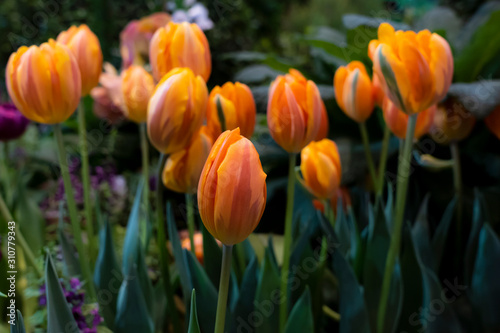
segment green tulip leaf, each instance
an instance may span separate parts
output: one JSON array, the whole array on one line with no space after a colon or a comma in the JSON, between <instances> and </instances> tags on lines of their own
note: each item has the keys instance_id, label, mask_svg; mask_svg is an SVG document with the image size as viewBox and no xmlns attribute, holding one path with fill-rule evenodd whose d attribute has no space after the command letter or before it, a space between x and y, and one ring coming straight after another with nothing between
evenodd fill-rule
<instances>
[{"instance_id":1,"label":"green tulip leaf","mask_svg":"<svg viewBox=\"0 0 500 333\"><path fill-rule=\"evenodd\" d=\"M222 260L222 253L221 249L212 235L208 231L204 226L200 226L202 230L203 240L203 264L206 272L215 287L219 285Z\"/></svg>"},{"instance_id":2,"label":"green tulip leaf","mask_svg":"<svg viewBox=\"0 0 500 333\"><path fill-rule=\"evenodd\" d=\"M199 327L197 311L196 306L196 296L195 289L193 289L191 296L190 315L189 320L188 333L199 333L201 332Z\"/></svg>"},{"instance_id":3,"label":"green tulip leaf","mask_svg":"<svg viewBox=\"0 0 500 333\"><path fill-rule=\"evenodd\" d=\"M448 205L442 217L440 222L435 231L432 241L432 247L435 258L436 271L439 268L442 259L450 226L452 222L456 208L457 200L456 196Z\"/></svg>"},{"instance_id":4,"label":"green tulip leaf","mask_svg":"<svg viewBox=\"0 0 500 333\"><path fill-rule=\"evenodd\" d=\"M414 224L412 230L413 238L415 242L415 248L416 248L423 265L429 269L433 270L435 266L434 257L432 253L432 250L430 238L430 233L428 221L428 204L430 196L431 195L427 194L422 202Z\"/></svg>"},{"instance_id":5,"label":"green tulip leaf","mask_svg":"<svg viewBox=\"0 0 500 333\"><path fill-rule=\"evenodd\" d=\"M62 200L59 205L59 221L57 231L58 238L61 248L62 255L64 264L63 269L65 276L70 278L73 277L81 276L81 273L79 260L76 254L76 250L72 242L67 235L64 230L64 206Z\"/></svg>"},{"instance_id":6,"label":"green tulip leaf","mask_svg":"<svg viewBox=\"0 0 500 333\"><path fill-rule=\"evenodd\" d=\"M26 333L23 317L20 311L18 310L16 310L16 314L15 323L14 325L10 325L10 333Z\"/></svg>"},{"instance_id":7,"label":"green tulip leaf","mask_svg":"<svg viewBox=\"0 0 500 333\"><path fill-rule=\"evenodd\" d=\"M122 265L122 269L124 276L130 272L130 266L137 263L137 257L140 240L140 229L139 225L140 219L140 206L142 202L142 195L144 183L142 179L137 188L136 193L130 215L128 220L124 242L123 247Z\"/></svg>"},{"instance_id":8,"label":"green tulip leaf","mask_svg":"<svg viewBox=\"0 0 500 333\"><path fill-rule=\"evenodd\" d=\"M314 332L314 326L313 315L311 307L311 297L310 293L309 288L306 288L304 292L292 309L285 328L285 333L293 333Z\"/></svg>"},{"instance_id":9,"label":"green tulip leaf","mask_svg":"<svg viewBox=\"0 0 500 333\"><path fill-rule=\"evenodd\" d=\"M472 277L479 239L479 235L483 225L488 219L486 205L485 200L483 194L479 191L475 189L475 196L473 204L473 210L472 225L467 244L466 248L465 259L465 283L470 284L472 280Z\"/></svg>"}]
</instances>

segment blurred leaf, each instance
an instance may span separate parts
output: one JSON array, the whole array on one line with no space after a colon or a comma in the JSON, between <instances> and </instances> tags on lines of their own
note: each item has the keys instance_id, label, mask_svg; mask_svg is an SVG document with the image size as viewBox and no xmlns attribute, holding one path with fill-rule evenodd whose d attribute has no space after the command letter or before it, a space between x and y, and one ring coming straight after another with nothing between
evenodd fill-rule
<instances>
[{"instance_id":1,"label":"blurred leaf","mask_svg":"<svg viewBox=\"0 0 500 333\"><path fill-rule=\"evenodd\" d=\"M7 295L1 292L0 293L0 297L2 297L6 298L7 296Z\"/></svg>"},{"instance_id":2,"label":"blurred leaf","mask_svg":"<svg viewBox=\"0 0 500 333\"><path fill-rule=\"evenodd\" d=\"M140 207L142 200L142 193L144 184L142 179L137 188L135 196L134 201L128 221L126 231L123 247L122 265L122 269L124 276L130 272L130 266L137 262L137 257L140 241L139 234L140 236L139 221L139 213Z\"/></svg>"},{"instance_id":3,"label":"blurred leaf","mask_svg":"<svg viewBox=\"0 0 500 333\"><path fill-rule=\"evenodd\" d=\"M470 293L470 297L472 302L478 311L482 320L485 330L489 332L496 332L500 330L500 318L498 315L498 310L500 307L500 285L498 281L500 274L500 240L489 224L484 224L479 235L479 240Z\"/></svg>"},{"instance_id":4,"label":"blurred leaf","mask_svg":"<svg viewBox=\"0 0 500 333\"><path fill-rule=\"evenodd\" d=\"M353 29L364 26L369 28L373 28L377 29L381 23L386 22L393 26L397 30L410 30L410 27L406 24L394 21L386 20L380 18L356 14L344 14L342 18L343 25L348 29Z\"/></svg>"},{"instance_id":5,"label":"blurred leaf","mask_svg":"<svg viewBox=\"0 0 500 333\"><path fill-rule=\"evenodd\" d=\"M447 237L449 233L449 228L453 219L456 207L457 202L457 198L455 196L450 202L447 207L442 217L440 222L435 231L432 241L432 247L435 260L436 269L438 269L440 265L441 261L445 248Z\"/></svg>"},{"instance_id":6,"label":"blurred leaf","mask_svg":"<svg viewBox=\"0 0 500 333\"><path fill-rule=\"evenodd\" d=\"M100 302L100 309L102 312L105 322L110 329L114 329L114 323L116 315L116 310L118 294L116 285L121 285L123 280L123 276L119 266L113 246L112 234L109 222L105 221L103 227L100 231L100 243L98 256L96 262L94 273L94 282L98 293L105 302Z\"/></svg>"},{"instance_id":7,"label":"blurred leaf","mask_svg":"<svg viewBox=\"0 0 500 333\"><path fill-rule=\"evenodd\" d=\"M18 223L21 230L26 239L27 243L35 254L39 253L45 242L44 236L45 232L43 226L45 225L45 221L40 209L35 201L33 200L33 196L29 195L26 190L26 185L21 176L18 183L15 202L16 204L14 215L15 219Z\"/></svg>"},{"instance_id":8,"label":"blurred leaf","mask_svg":"<svg viewBox=\"0 0 500 333\"><path fill-rule=\"evenodd\" d=\"M452 47L455 43L461 31L462 21L453 9L443 6L438 6L428 11L426 11L422 17L415 23L414 27L415 31L427 29L433 32L443 32Z\"/></svg>"},{"instance_id":9,"label":"blurred leaf","mask_svg":"<svg viewBox=\"0 0 500 333\"><path fill-rule=\"evenodd\" d=\"M421 260L423 265L428 268L432 270L434 269L435 265L434 257L432 253L432 249L430 239L430 234L428 220L428 205L430 194L427 194L424 198L422 202L414 224L412 229L412 233L415 243L415 247Z\"/></svg>"},{"instance_id":10,"label":"blurred leaf","mask_svg":"<svg viewBox=\"0 0 500 333\"><path fill-rule=\"evenodd\" d=\"M199 333L201 332L199 327L198 318L196 307L196 298L195 289L193 289L191 298L190 315L188 330L187 332L190 333Z\"/></svg>"},{"instance_id":11,"label":"blurred leaf","mask_svg":"<svg viewBox=\"0 0 500 333\"><path fill-rule=\"evenodd\" d=\"M200 226L202 230L203 240L203 264L206 272L215 287L219 285L222 260L222 252L219 246L212 235L208 231L202 224Z\"/></svg>"},{"instance_id":12,"label":"blurred leaf","mask_svg":"<svg viewBox=\"0 0 500 333\"><path fill-rule=\"evenodd\" d=\"M78 333L79 331L77 324L69 307L54 266L50 253L48 253L46 258L45 277L47 304L47 332L71 332Z\"/></svg>"},{"instance_id":13,"label":"blurred leaf","mask_svg":"<svg viewBox=\"0 0 500 333\"><path fill-rule=\"evenodd\" d=\"M278 75L283 74L283 72L273 69L269 66L265 65L250 65L237 72L234 76L234 80L248 84L253 84L270 82L272 80Z\"/></svg>"},{"instance_id":14,"label":"blurred leaf","mask_svg":"<svg viewBox=\"0 0 500 333\"><path fill-rule=\"evenodd\" d=\"M486 214L486 207L485 200L483 195L480 191L476 189L475 194L473 205L473 210L472 225L467 244L465 258L465 281L467 284L471 284L475 260L478 246L479 236L481 230L484 223L488 221Z\"/></svg>"},{"instance_id":15,"label":"blurred leaf","mask_svg":"<svg viewBox=\"0 0 500 333\"><path fill-rule=\"evenodd\" d=\"M64 263L63 267L64 273L68 278L81 276L80 264L77 256L75 247L68 237L64 231L64 205L62 201L59 204L59 221L57 231L57 233L60 245Z\"/></svg>"},{"instance_id":16,"label":"blurred leaf","mask_svg":"<svg viewBox=\"0 0 500 333\"><path fill-rule=\"evenodd\" d=\"M345 256L348 254L351 248L351 233L348 223L349 225L348 219L344 211L342 199L340 197L337 201L337 214L335 220L334 230L338 238L343 240L340 245L339 250Z\"/></svg>"},{"instance_id":17,"label":"blurred leaf","mask_svg":"<svg viewBox=\"0 0 500 333\"><path fill-rule=\"evenodd\" d=\"M120 288L117 301L117 313L115 321L115 333L135 333L139 332L150 333L154 332L154 324L149 312L147 303L149 302L144 297L143 291L141 286L135 264L131 264L128 266L129 270L126 275Z\"/></svg>"},{"instance_id":18,"label":"blurred leaf","mask_svg":"<svg viewBox=\"0 0 500 333\"><path fill-rule=\"evenodd\" d=\"M285 329L285 333L295 333L314 332L314 327L313 316L311 308L311 298L309 288L306 288L304 292L297 302L294 306L289 316Z\"/></svg>"},{"instance_id":19,"label":"blurred leaf","mask_svg":"<svg viewBox=\"0 0 500 333\"><path fill-rule=\"evenodd\" d=\"M240 294L235 306L232 316L232 320L230 324L233 327L228 331L232 332L236 332L238 325L245 325L245 328L249 331L253 330L252 321L250 321L250 315L254 310L254 305L253 301L255 298L257 286L258 272L258 263L255 255L251 260L245 271L241 285Z\"/></svg>"},{"instance_id":20,"label":"blurred leaf","mask_svg":"<svg viewBox=\"0 0 500 333\"><path fill-rule=\"evenodd\" d=\"M387 194L387 200L386 205L384 209L387 225L388 230L392 230L393 226L392 223L392 219L394 212L394 195L393 188L391 184L392 183L387 183L387 189L388 187Z\"/></svg>"},{"instance_id":21,"label":"blurred leaf","mask_svg":"<svg viewBox=\"0 0 500 333\"><path fill-rule=\"evenodd\" d=\"M485 117L491 113L500 103L500 80L489 80L478 78L479 81L471 83L453 83L450 88L447 94L448 98L452 98L465 106L467 110L475 117L480 119Z\"/></svg>"},{"instance_id":22,"label":"blurred leaf","mask_svg":"<svg viewBox=\"0 0 500 333\"><path fill-rule=\"evenodd\" d=\"M23 317L20 311L18 310L16 310L16 314L15 323L14 325L10 325L10 333L26 333L24 323Z\"/></svg>"}]
</instances>

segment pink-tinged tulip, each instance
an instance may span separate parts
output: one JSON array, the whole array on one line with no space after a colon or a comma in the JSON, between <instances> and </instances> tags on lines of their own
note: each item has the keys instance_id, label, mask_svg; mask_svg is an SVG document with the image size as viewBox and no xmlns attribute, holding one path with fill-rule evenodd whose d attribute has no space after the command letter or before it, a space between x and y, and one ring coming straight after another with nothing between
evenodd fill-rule
<instances>
[{"instance_id":1,"label":"pink-tinged tulip","mask_svg":"<svg viewBox=\"0 0 500 333\"><path fill-rule=\"evenodd\" d=\"M149 100L155 88L154 79L142 66L133 65L122 72L122 88L125 116L129 119L137 123L144 123L147 119L147 109Z\"/></svg>"},{"instance_id":2,"label":"pink-tinged tulip","mask_svg":"<svg viewBox=\"0 0 500 333\"><path fill-rule=\"evenodd\" d=\"M122 80L117 71L110 63L104 63L104 71L101 75L99 81L101 86L93 88L90 94L94 101L93 108L95 114L98 118L105 119L111 124L116 124L124 118L124 104L122 90Z\"/></svg>"},{"instance_id":3,"label":"pink-tinged tulip","mask_svg":"<svg viewBox=\"0 0 500 333\"><path fill-rule=\"evenodd\" d=\"M451 84L453 73L453 59L450 47L446 40L437 34L426 30L421 31L417 34L413 31L396 31L389 23L382 23L378 30L378 39L370 41L369 54L374 63L374 73L379 79L385 93L398 108L410 115L424 110L435 104L444 98Z\"/></svg>"},{"instance_id":4,"label":"pink-tinged tulip","mask_svg":"<svg viewBox=\"0 0 500 333\"><path fill-rule=\"evenodd\" d=\"M400 110L387 98L385 98L383 106L383 116L386 123L389 128L394 135L403 140L406 136L408 120L409 116ZM436 110L436 105L434 105L418 114L415 129L414 138L418 139L429 132L429 130L433 123Z\"/></svg>"},{"instance_id":5,"label":"pink-tinged tulip","mask_svg":"<svg viewBox=\"0 0 500 333\"><path fill-rule=\"evenodd\" d=\"M67 46L71 50L77 61L80 70L82 82L82 96L86 96L90 93L91 89L97 86L102 69L103 57L99 41L96 35L91 31L87 25L83 24L78 27L74 26L71 27L67 30L60 33L57 38L57 41Z\"/></svg>"},{"instance_id":6,"label":"pink-tinged tulip","mask_svg":"<svg viewBox=\"0 0 500 333\"><path fill-rule=\"evenodd\" d=\"M29 120L22 115L14 105L9 103L0 104L0 141L8 141L16 139L22 136L26 130L29 123Z\"/></svg>"},{"instance_id":7,"label":"pink-tinged tulip","mask_svg":"<svg viewBox=\"0 0 500 333\"><path fill-rule=\"evenodd\" d=\"M283 76L279 76L271 83L269 91L267 113L268 125L272 138L284 149L290 153L297 153L309 143L317 138L321 127L323 102L318 89L314 82L305 79L303 75L298 71L294 69L290 69L289 73Z\"/></svg>"},{"instance_id":8,"label":"pink-tinged tulip","mask_svg":"<svg viewBox=\"0 0 500 333\"><path fill-rule=\"evenodd\" d=\"M43 43L40 47L34 46L29 47L23 46L10 56L6 71L6 79L7 89L13 102L21 113L27 118L33 121L45 124L57 124L65 121L74 113L80 101L82 86L80 71L76 59L65 45L50 39L47 43Z\"/></svg>"},{"instance_id":9,"label":"pink-tinged tulip","mask_svg":"<svg viewBox=\"0 0 500 333\"><path fill-rule=\"evenodd\" d=\"M156 87L148 105L148 116L147 123L149 140L157 150L165 154L170 154L184 149L201 127L205 119L208 95L208 93L205 82L201 76L197 76L188 68L175 68L163 77Z\"/></svg>"},{"instance_id":10,"label":"pink-tinged tulip","mask_svg":"<svg viewBox=\"0 0 500 333\"><path fill-rule=\"evenodd\" d=\"M195 23L190 24L186 22L180 23L169 22L166 26L159 29L155 32L150 44L150 62L153 72L154 78L158 81L167 73L174 68L179 67L189 67L196 75L200 75L207 82L211 72L211 56L208 42L204 33Z\"/></svg>"},{"instance_id":11,"label":"pink-tinged tulip","mask_svg":"<svg viewBox=\"0 0 500 333\"><path fill-rule=\"evenodd\" d=\"M214 237L226 245L233 245L241 242L247 238L257 226L262 216L265 207L267 194L266 185L266 175L263 171L259 156L251 141L240 135L239 128L222 133L214 144L203 169L198 188L198 205L202 221L207 229Z\"/></svg>"}]
</instances>

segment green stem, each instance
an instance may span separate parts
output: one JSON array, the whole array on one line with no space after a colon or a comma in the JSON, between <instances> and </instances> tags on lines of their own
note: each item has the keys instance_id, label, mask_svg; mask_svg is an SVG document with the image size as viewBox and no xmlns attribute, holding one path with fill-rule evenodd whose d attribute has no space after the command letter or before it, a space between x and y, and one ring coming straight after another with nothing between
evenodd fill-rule
<instances>
[{"instance_id":1,"label":"green stem","mask_svg":"<svg viewBox=\"0 0 500 333\"><path fill-rule=\"evenodd\" d=\"M81 173L83 185L85 215L89 247L88 245L90 260L93 263L96 258L95 250L98 246L94 232L91 196L90 175L90 171L88 155L88 149L85 116L85 110L82 103L80 103L77 113L78 113L79 137L82 168Z\"/></svg>"},{"instance_id":2,"label":"green stem","mask_svg":"<svg viewBox=\"0 0 500 333\"><path fill-rule=\"evenodd\" d=\"M223 245L223 251L221 271L218 299L217 308L215 328L214 333L224 333L225 320L227 303L231 266L232 250L233 246Z\"/></svg>"},{"instance_id":3,"label":"green stem","mask_svg":"<svg viewBox=\"0 0 500 333\"><path fill-rule=\"evenodd\" d=\"M296 176L295 174L296 154L292 152L289 156L289 161L287 197L287 202L285 220L284 240L283 257L283 261L281 273L281 294L284 300L280 307L280 332L284 332L287 320L288 312L288 294L287 290L290 260L292 241L293 210L294 198L295 180Z\"/></svg>"},{"instance_id":4,"label":"green stem","mask_svg":"<svg viewBox=\"0 0 500 333\"><path fill-rule=\"evenodd\" d=\"M193 195L187 193L185 196L186 203L187 217L187 224L189 235L190 242L191 246L191 251L195 257L196 259L196 254L194 238L195 228L194 214Z\"/></svg>"},{"instance_id":5,"label":"green stem","mask_svg":"<svg viewBox=\"0 0 500 333\"><path fill-rule=\"evenodd\" d=\"M36 263L36 260L34 255L27 243L19 227L15 229L16 237L17 244L19 244L27 260L34 269L38 277L42 277L43 273ZM13 221L14 220L1 194L0 195L0 211L2 215L6 222Z\"/></svg>"},{"instance_id":6,"label":"green stem","mask_svg":"<svg viewBox=\"0 0 500 333\"><path fill-rule=\"evenodd\" d=\"M66 153L63 141L63 137L60 124L54 124L54 131L58 148L58 155L64 186L67 203L71 222L75 245L79 256L79 261L81 270L86 283L86 287L89 293L90 301L96 301L96 295L93 283L89 262L86 256L82 239L80 222L78 218L77 206L75 201L73 188L71 182Z\"/></svg>"},{"instance_id":7,"label":"green stem","mask_svg":"<svg viewBox=\"0 0 500 333\"><path fill-rule=\"evenodd\" d=\"M157 225L157 241L160 253L160 264L163 277L163 282L167 300L167 307L174 331L174 332L179 333L181 332L180 324L175 305L173 289L171 285L171 279L166 241L166 234L164 216L163 193L162 173L164 165L167 159L167 155L161 153L160 157L156 182L156 203Z\"/></svg>"},{"instance_id":8,"label":"green stem","mask_svg":"<svg viewBox=\"0 0 500 333\"><path fill-rule=\"evenodd\" d=\"M378 179L376 175L376 172L374 164L371 153L370 148L368 133L365 122L361 122L363 123L359 123L359 126L361 134L365 152L367 162L370 174L372 179L373 185L375 188L376 192L378 192Z\"/></svg>"},{"instance_id":9,"label":"green stem","mask_svg":"<svg viewBox=\"0 0 500 333\"><path fill-rule=\"evenodd\" d=\"M457 199L456 207L457 221L456 228L457 232L456 237L456 248L459 252L461 248L462 216L462 202L463 188L461 168L460 161L460 152L458 144L455 140L454 142L450 143L450 149L453 161L453 175L455 192ZM457 255L457 259L461 257Z\"/></svg>"},{"instance_id":10,"label":"green stem","mask_svg":"<svg viewBox=\"0 0 500 333\"><path fill-rule=\"evenodd\" d=\"M386 262L378 314L377 327L377 333L383 333L384 329L386 311L390 290L392 275L398 254L400 249L401 237L407 192L408 184L410 176L411 156L415 127L418 114L414 114L409 117L405 142L404 143L403 152L398 165L395 216L390 245Z\"/></svg>"},{"instance_id":11,"label":"green stem","mask_svg":"<svg viewBox=\"0 0 500 333\"><path fill-rule=\"evenodd\" d=\"M149 195L149 157L148 146L147 129L147 125L148 124L144 123L139 124L140 130L141 149L142 155L142 170L144 181L145 186L144 187L144 194L143 198L146 211L148 211ZM161 172L159 175L161 180Z\"/></svg>"},{"instance_id":12,"label":"green stem","mask_svg":"<svg viewBox=\"0 0 500 333\"><path fill-rule=\"evenodd\" d=\"M388 148L390 140L390 133L391 133L389 128L386 123L384 130L384 134L382 143L381 152L378 171L377 197L381 197L383 193L384 185L385 174L387 161Z\"/></svg>"}]
</instances>

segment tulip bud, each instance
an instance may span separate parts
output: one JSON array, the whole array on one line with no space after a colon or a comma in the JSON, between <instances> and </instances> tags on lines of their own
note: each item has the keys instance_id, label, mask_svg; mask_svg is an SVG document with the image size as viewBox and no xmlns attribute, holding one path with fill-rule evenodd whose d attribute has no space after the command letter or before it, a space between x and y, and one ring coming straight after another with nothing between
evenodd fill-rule
<instances>
[{"instance_id":1,"label":"tulip bud","mask_svg":"<svg viewBox=\"0 0 500 333\"><path fill-rule=\"evenodd\" d=\"M212 143L211 138L203 132L203 127L193 138L189 145L184 149L169 156L164 167L162 180L165 186L171 190L182 193L187 193L192 194L196 192L203 167L209 154Z\"/></svg>"},{"instance_id":2,"label":"tulip bud","mask_svg":"<svg viewBox=\"0 0 500 333\"><path fill-rule=\"evenodd\" d=\"M16 139L22 136L26 130L29 123L29 120L22 115L13 104L6 103L4 104L0 104L0 141L8 141Z\"/></svg>"},{"instance_id":3,"label":"tulip bud","mask_svg":"<svg viewBox=\"0 0 500 333\"><path fill-rule=\"evenodd\" d=\"M158 81L167 73L174 68L179 67L189 67L196 75L200 75L207 82L211 72L211 56L208 42L205 35L201 29L194 23L190 24L186 22L179 23L169 22L166 26L158 29L152 37L150 45L150 62L153 72L154 78Z\"/></svg>"},{"instance_id":4,"label":"tulip bud","mask_svg":"<svg viewBox=\"0 0 500 333\"><path fill-rule=\"evenodd\" d=\"M85 96L90 93L91 89L97 86L102 69L103 57L99 41L96 35L89 29L87 25L83 24L78 27L74 26L67 30L60 33L57 38L57 41L67 46L75 57L80 70L82 83L82 96Z\"/></svg>"},{"instance_id":5,"label":"tulip bud","mask_svg":"<svg viewBox=\"0 0 500 333\"><path fill-rule=\"evenodd\" d=\"M214 141L222 133L220 120L218 115L217 104L219 102L221 106L224 117L226 129L231 130L239 127L242 135L248 138L252 136L254 130L256 119L256 108L253 96L251 91L247 85L238 82L234 83L228 82L221 87L218 86L214 87L209 96L207 111L207 129Z\"/></svg>"},{"instance_id":6,"label":"tulip bud","mask_svg":"<svg viewBox=\"0 0 500 333\"><path fill-rule=\"evenodd\" d=\"M124 105L124 113L127 118L137 123L144 123L147 119L147 109L149 100L155 88L153 77L141 66L132 65L122 73L122 89Z\"/></svg>"},{"instance_id":7,"label":"tulip bud","mask_svg":"<svg viewBox=\"0 0 500 333\"><path fill-rule=\"evenodd\" d=\"M413 31L396 31L389 23L382 23L378 30L378 40L371 40L369 47L369 54L374 63L374 74L379 78L385 93L399 109L410 115L424 110L435 104L444 98L451 84L453 73L453 59L450 47L446 40L437 34L426 30L421 31L417 34Z\"/></svg>"},{"instance_id":8,"label":"tulip bud","mask_svg":"<svg viewBox=\"0 0 500 333\"><path fill-rule=\"evenodd\" d=\"M54 124L64 122L75 112L80 100L82 83L77 61L66 46L50 39L47 43L43 43L40 47L34 46L29 47L23 46L10 56L6 71L6 79L7 89L14 104L25 117L33 121L45 124Z\"/></svg>"},{"instance_id":9,"label":"tulip bud","mask_svg":"<svg viewBox=\"0 0 500 333\"><path fill-rule=\"evenodd\" d=\"M500 106L497 106L496 109L491 112L484 120L485 123L488 128L496 137L500 139Z\"/></svg>"},{"instance_id":10,"label":"tulip bud","mask_svg":"<svg viewBox=\"0 0 500 333\"><path fill-rule=\"evenodd\" d=\"M284 149L290 153L298 153L300 150L317 137L321 126L323 104L317 87L314 82L305 79L303 75L298 71L294 69L290 69L289 74L282 76L278 76L271 84L269 91L267 113L268 125L272 138Z\"/></svg>"},{"instance_id":11,"label":"tulip bud","mask_svg":"<svg viewBox=\"0 0 500 333\"><path fill-rule=\"evenodd\" d=\"M320 141L309 143L301 152L301 163L300 168L303 178L303 184L315 197L322 200L331 198L339 188L341 179L341 167L340 158L336 143L328 139L324 139Z\"/></svg>"},{"instance_id":12,"label":"tulip bud","mask_svg":"<svg viewBox=\"0 0 500 333\"><path fill-rule=\"evenodd\" d=\"M155 89L148 105L148 115L147 120L148 134L150 141L157 150L163 153L168 154L184 149L201 127L205 119L208 94L205 82L200 76L195 76L193 72L188 68L175 68L164 76Z\"/></svg>"},{"instance_id":13,"label":"tulip bud","mask_svg":"<svg viewBox=\"0 0 500 333\"><path fill-rule=\"evenodd\" d=\"M390 99L386 98L385 97L383 107L383 116L386 123L389 128L394 135L401 139L405 139L406 135L408 120L409 116L400 110L392 103ZM436 110L436 105L434 105L418 114L415 129L414 138L418 139L422 136L428 133L430 128L433 123Z\"/></svg>"},{"instance_id":14,"label":"tulip bud","mask_svg":"<svg viewBox=\"0 0 500 333\"><path fill-rule=\"evenodd\" d=\"M359 123L365 122L370 116L374 108L374 103L372 85L370 78L367 73L364 65L359 61L352 61L346 67L342 66L337 69L334 78L334 86L335 96L337 103L343 112L350 118Z\"/></svg>"},{"instance_id":15,"label":"tulip bud","mask_svg":"<svg viewBox=\"0 0 500 333\"><path fill-rule=\"evenodd\" d=\"M257 226L262 216L265 207L267 194L266 185L266 175L263 171L259 156L251 141L240 135L239 128L222 133L214 144L203 169L198 188L198 205L202 221L207 229L214 237L226 245L232 245L241 242L249 236Z\"/></svg>"},{"instance_id":16,"label":"tulip bud","mask_svg":"<svg viewBox=\"0 0 500 333\"><path fill-rule=\"evenodd\" d=\"M457 142L462 140L468 136L472 130L476 122L475 118L460 102L456 101L452 98L448 98L445 102L439 104L435 113L433 124L429 132L434 141L440 144L446 145L452 142Z\"/></svg>"}]
</instances>

